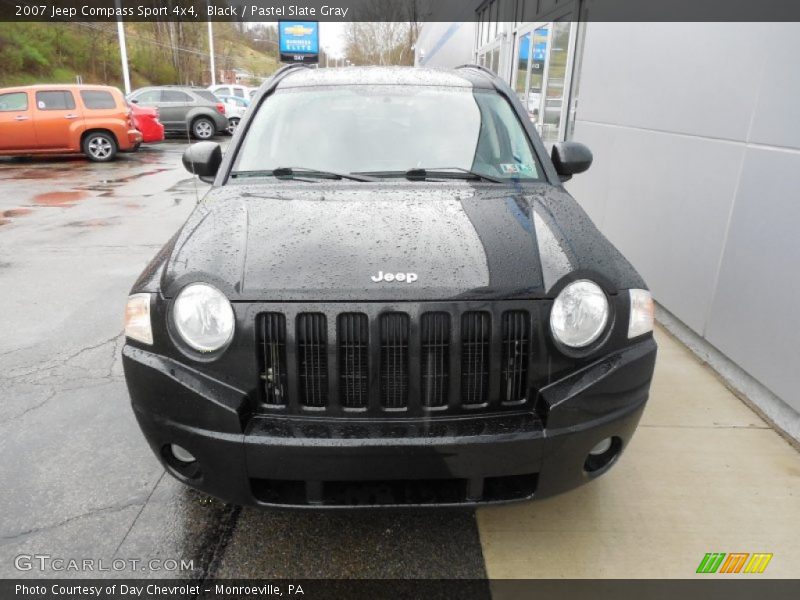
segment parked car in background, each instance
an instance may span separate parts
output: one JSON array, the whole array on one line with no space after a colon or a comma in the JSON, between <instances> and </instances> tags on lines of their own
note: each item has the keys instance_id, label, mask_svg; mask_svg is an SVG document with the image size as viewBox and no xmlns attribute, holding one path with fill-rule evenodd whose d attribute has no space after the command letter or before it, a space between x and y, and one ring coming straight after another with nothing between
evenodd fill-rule
<instances>
[{"instance_id":1,"label":"parked car in background","mask_svg":"<svg viewBox=\"0 0 800 600\"><path fill-rule=\"evenodd\" d=\"M0 155L18 155L84 153L91 161L106 162L114 159L118 151L134 151L142 141L142 135L134 126L129 108L121 92L114 87L91 85L40 85L0 89Z\"/></svg>"},{"instance_id":2,"label":"parked car in background","mask_svg":"<svg viewBox=\"0 0 800 600\"><path fill-rule=\"evenodd\" d=\"M233 96L218 95L217 97L223 101L228 119L229 122L228 133L232 135L246 112L250 104L250 100L249 99Z\"/></svg>"},{"instance_id":3,"label":"parked car in background","mask_svg":"<svg viewBox=\"0 0 800 600\"><path fill-rule=\"evenodd\" d=\"M188 132L196 139L207 140L218 134L226 132L229 125L223 104L215 95L204 88L188 86L160 86L140 88L131 93L128 97L129 102L146 107L158 108L161 122L168 132Z\"/></svg>"},{"instance_id":4,"label":"parked car in background","mask_svg":"<svg viewBox=\"0 0 800 600\"><path fill-rule=\"evenodd\" d=\"M164 126L159 120L159 110L155 108L140 106L137 104L130 104L134 125L142 134L143 138L142 143L151 143L163 141L165 137L165 131Z\"/></svg>"},{"instance_id":5,"label":"parked car in background","mask_svg":"<svg viewBox=\"0 0 800 600\"><path fill-rule=\"evenodd\" d=\"M257 88L236 84L219 84L217 85L209 86L208 90L218 96L235 96L241 98L251 99L257 90Z\"/></svg>"}]
</instances>

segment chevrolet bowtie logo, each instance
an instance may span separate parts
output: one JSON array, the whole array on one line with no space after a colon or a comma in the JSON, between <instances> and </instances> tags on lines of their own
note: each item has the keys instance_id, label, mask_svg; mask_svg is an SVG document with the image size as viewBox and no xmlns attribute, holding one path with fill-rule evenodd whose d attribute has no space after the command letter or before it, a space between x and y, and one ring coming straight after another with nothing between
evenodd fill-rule
<instances>
[{"instance_id":1,"label":"chevrolet bowtie logo","mask_svg":"<svg viewBox=\"0 0 800 600\"><path fill-rule=\"evenodd\" d=\"M314 29L300 25L294 25L284 29L284 32L294 36L299 36L308 35L312 33Z\"/></svg>"}]
</instances>

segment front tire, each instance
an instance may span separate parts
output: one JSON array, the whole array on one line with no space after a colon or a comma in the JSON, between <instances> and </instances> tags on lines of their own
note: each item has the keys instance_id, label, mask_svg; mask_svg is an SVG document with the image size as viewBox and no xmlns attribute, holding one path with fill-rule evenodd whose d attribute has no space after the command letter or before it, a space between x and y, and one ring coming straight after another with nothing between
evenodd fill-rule
<instances>
[{"instance_id":1,"label":"front tire","mask_svg":"<svg viewBox=\"0 0 800 600\"><path fill-rule=\"evenodd\" d=\"M213 121L205 117L199 117L193 121L191 130L194 137L199 140L209 140L216 134L216 127Z\"/></svg>"},{"instance_id":2,"label":"front tire","mask_svg":"<svg viewBox=\"0 0 800 600\"><path fill-rule=\"evenodd\" d=\"M84 153L90 161L97 162L109 162L115 159L118 150L116 141L110 134L102 132L91 132L84 137L82 148Z\"/></svg>"},{"instance_id":3,"label":"front tire","mask_svg":"<svg viewBox=\"0 0 800 600\"><path fill-rule=\"evenodd\" d=\"M232 136L234 133L239 124L240 120L240 119L236 117L233 117L229 119L229 123L227 128L226 130L228 134Z\"/></svg>"}]
</instances>

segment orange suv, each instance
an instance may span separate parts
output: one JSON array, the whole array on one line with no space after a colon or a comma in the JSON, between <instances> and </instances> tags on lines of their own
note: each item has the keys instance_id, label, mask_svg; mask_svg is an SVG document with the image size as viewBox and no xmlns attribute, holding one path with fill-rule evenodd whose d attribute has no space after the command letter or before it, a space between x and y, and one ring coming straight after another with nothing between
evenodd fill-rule
<instances>
[{"instance_id":1,"label":"orange suv","mask_svg":"<svg viewBox=\"0 0 800 600\"><path fill-rule=\"evenodd\" d=\"M135 151L142 141L142 135L133 125L129 108L121 92L114 87L94 85L39 85L0 89L0 155L14 155L84 153L91 161L104 162L113 160L118 151Z\"/></svg>"}]
</instances>

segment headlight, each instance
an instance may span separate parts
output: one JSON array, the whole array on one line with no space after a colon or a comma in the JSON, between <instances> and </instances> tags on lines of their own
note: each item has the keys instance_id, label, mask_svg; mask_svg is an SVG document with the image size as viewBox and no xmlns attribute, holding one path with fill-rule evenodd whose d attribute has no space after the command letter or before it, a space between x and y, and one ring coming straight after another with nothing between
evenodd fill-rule
<instances>
[{"instance_id":1,"label":"headlight","mask_svg":"<svg viewBox=\"0 0 800 600\"><path fill-rule=\"evenodd\" d=\"M574 348L582 348L587 346L598 339L605 329L609 315L609 308L606 296L602 289L592 281L586 280L578 280L568 285L559 293L552 307L550 318L550 327L555 338L564 345Z\"/></svg>"},{"instance_id":2,"label":"headlight","mask_svg":"<svg viewBox=\"0 0 800 600\"><path fill-rule=\"evenodd\" d=\"M630 305L630 315L628 331L628 338L630 339L644 334L653 330L654 322L654 305L650 291L639 289L629 289Z\"/></svg>"},{"instance_id":3,"label":"headlight","mask_svg":"<svg viewBox=\"0 0 800 600\"><path fill-rule=\"evenodd\" d=\"M179 294L175 301L173 308L173 320L180 337L192 348L200 352L213 352L223 347L231 340L234 329L234 315L230 302L221 292L212 286L201 283L187 285Z\"/></svg>"},{"instance_id":4,"label":"headlight","mask_svg":"<svg viewBox=\"0 0 800 600\"><path fill-rule=\"evenodd\" d=\"M150 294L146 293L140 293L129 296L126 306L125 312L124 327L125 336L129 338L149 345L153 345L153 339L150 315Z\"/></svg>"}]
</instances>

